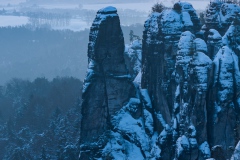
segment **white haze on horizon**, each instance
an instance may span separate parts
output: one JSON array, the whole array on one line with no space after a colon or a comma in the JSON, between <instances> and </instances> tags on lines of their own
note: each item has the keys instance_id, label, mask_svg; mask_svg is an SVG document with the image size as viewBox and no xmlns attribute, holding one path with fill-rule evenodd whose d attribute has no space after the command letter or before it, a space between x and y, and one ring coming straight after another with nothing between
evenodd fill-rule
<instances>
[{"instance_id":1,"label":"white haze on horizon","mask_svg":"<svg viewBox=\"0 0 240 160\"><path fill-rule=\"evenodd\" d=\"M102 0L95 4L91 3L90 5L86 0L86 3L80 3L76 4L70 3L72 4L61 3L49 4L39 5L42 7L51 9L54 8L63 8L68 9L75 8L79 7L79 4L82 4L82 7L85 9L98 10L104 7L109 6L113 6L117 8L118 9L129 9L141 11L149 12L154 3L161 2L166 6L168 7L172 7L174 2L177 2L177 0L146 0L146 2L142 2L136 3L138 2L133 2L129 1L128 3L119 3L115 0L114 3L105 3L110 0ZM196 10L204 10L209 3L209 1L207 0L202 0L204 1L198 0L188 0L185 2L187 2L191 3ZM9 4L16 5L20 3L26 2L26 0L0 0L0 5L5 5Z\"/></svg>"}]
</instances>

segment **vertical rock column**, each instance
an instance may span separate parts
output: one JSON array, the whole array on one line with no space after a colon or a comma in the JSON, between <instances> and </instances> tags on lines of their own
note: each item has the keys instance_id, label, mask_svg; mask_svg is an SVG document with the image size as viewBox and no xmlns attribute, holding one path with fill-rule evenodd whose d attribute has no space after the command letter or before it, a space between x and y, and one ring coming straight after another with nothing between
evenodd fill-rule
<instances>
[{"instance_id":1,"label":"vertical rock column","mask_svg":"<svg viewBox=\"0 0 240 160\"><path fill-rule=\"evenodd\" d=\"M194 40L193 44L193 48L194 52L192 58L192 59L189 65L190 70L189 71L189 80L190 90L189 92L191 93L189 103L191 107L190 111L191 125L193 125L196 130L196 139L199 146L199 149L198 160L205 160L206 158L210 158L210 150L209 145L207 141L207 103L206 99L208 91L209 86L211 81L212 65L212 61L207 55L208 52L206 43L201 39L198 38Z\"/></svg>"},{"instance_id":2,"label":"vertical rock column","mask_svg":"<svg viewBox=\"0 0 240 160\"><path fill-rule=\"evenodd\" d=\"M142 78L141 87L144 89L148 89L149 94L153 105L153 111L155 119L155 129L160 132L162 131L165 125L163 121L159 121L157 117L163 117L164 120L168 123L170 123L171 118L170 116L170 112L168 107L167 102L163 94L162 82L164 71L164 66L163 68L164 60L164 47L161 30L160 29L160 15L162 14L157 13L153 13L149 19L145 22L145 29L143 33L143 44L142 63L143 61L142 70L143 75ZM161 107L164 106L166 107Z\"/></svg>"},{"instance_id":3,"label":"vertical rock column","mask_svg":"<svg viewBox=\"0 0 240 160\"><path fill-rule=\"evenodd\" d=\"M98 11L95 19L92 25L90 32L88 48L88 55L89 61L87 73L84 83L83 92L81 131L81 135L80 140L81 146L80 159L92 159L101 157L99 150L103 148L107 141L108 131L111 127L111 118L116 112L120 110L125 103L128 102L129 98L135 96L135 90L125 65L124 56L124 40L116 8L112 7L107 7Z\"/></svg>"},{"instance_id":4,"label":"vertical rock column","mask_svg":"<svg viewBox=\"0 0 240 160\"><path fill-rule=\"evenodd\" d=\"M177 53L176 62L176 82L178 85L175 94L175 102L174 107L175 119L178 125L173 128L179 132L179 137L176 143L176 147L177 159L182 160L189 159L194 160L198 158L198 160L202 160L210 157L210 152L209 147L207 141L207 128L206 126L207 122L206 101L207 89L209 84L209 80L212 62L211 59L204 53L207 53L207 45L202 39L196 38L191 32L187 31L182 33L178 46L179 49Z\"/></svg>"},{"instance_id":5,"label":"vertical rock column","mask_svg":"<svg viewBox=\"0 0 240 160\"><path fill-rule=\"evenodd\" d=\"M176 83L178 84L175 95L176 95L175 100L174 108L174 112L177 113L178 120L181 126L180 127L180 135L184 134L187 130L188 126L190 126L190 119L189 114L191 107L189 103L189 98L191 94L190 91L188 82L189 76L188 71L190 70L189 68L189 64L191 60L194 51L193 50L193 42L195 38L195 37L191 32L187 31L183 32L179 41L178 47L179 49L177 53L176 62L176 71L175 75L176 79Z\"/></svg>"},{"instance_id":6,"label":"vertical rock column","mask_svg":"<svg viewBox=\"0 0 240 160\"><path fill-rule=\"evenodd\" d=\"M150 17L145 23L145 29L143 33L143 41L142 64L142 78L141 87L148 90L152 103L153 109L155 129L160 132L164 129L165 123L170 124L171 122L174 103L174 98L176 87L174 77L175 64L176 60L176 55L178 48L178 42L182 31L189 30L195 33L197 31L200 29L200 22L197 16L196 12L190 3L182 2L177 2L173 7L173 9L167 9L160 13L153 13Z\"/></svg>"},{"instance_id":7,"label":"vertical rock column","mask_svg":"<svg viewBox=\"0 0 240 160\"><path fill-rule=\"evenodd\" d=\"M209 107L208 115L210 124L209 125L209 141L212 147L212 152L213 158L221 160L230 158L233 152L234 148L239 140L239 131L240 125L239 121L240 93L239 91L240 87L239 59L237 55L239 51L239 40L238 36L240 31L240 26L237 24L230 26L228 30L222 39L223 47L219 51L215 57L214 61L214 71L213 75L214 79L213 84L209 97Z\"/></svg>"}]
</instances>

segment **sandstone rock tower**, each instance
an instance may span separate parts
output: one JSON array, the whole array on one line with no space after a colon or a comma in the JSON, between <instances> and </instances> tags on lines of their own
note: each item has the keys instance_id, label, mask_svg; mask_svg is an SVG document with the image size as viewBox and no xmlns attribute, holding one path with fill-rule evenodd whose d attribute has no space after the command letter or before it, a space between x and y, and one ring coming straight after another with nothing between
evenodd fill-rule
<instances>
[{"instance_id":1,"label":"sandstone rock tower","mask_svg":"<svg viewBox=\"0 0 240 160\"><path fill-rule=\"evenodd\" d=\"M114 113L120 110L124 104L128 102L129 98L135 95L134 86L130 80L125 64L124 57L124 40L122 31L120 27L120 21L115 7L107 7L106 8L99 10L91 28L89 39L88 52L89 61L87 75L84 82L82 110L82 114L83 116L81 124L81 159L86 159L86 157L92 157L97 156L94 150L100 150L106 142L107 130L111 129L111 124L110 120Z\"/></svg>"}]
</instances>

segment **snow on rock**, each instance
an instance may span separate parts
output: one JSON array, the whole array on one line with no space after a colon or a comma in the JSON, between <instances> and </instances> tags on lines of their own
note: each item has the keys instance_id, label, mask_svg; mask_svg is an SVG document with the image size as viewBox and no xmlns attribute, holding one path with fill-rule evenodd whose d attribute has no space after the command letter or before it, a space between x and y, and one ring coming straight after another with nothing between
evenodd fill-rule
<instances>
[{"instance_id":1,"label":"snow on rock","mask_svg":"<svg viewBox=\"0 0 240 160\"><path fill-rule=\"evenodd\" d=\"M113 130L119 133L129 141L134 144L143 151L144 155L144 157L150 157L150 149L151 151L150 143L150 139L145 130L145 127L144 127L146 123L144 125L144 120L143 118L139 116L138 118L133 118L133 111L131 115L131 112L129 108L131 108L131 101L133 100L130 100L129 104L128 104L121 109L113 118L112 120ZM147 113L145 110L145 118L147 118L149 119L146 119L147 125L146 127L151 130L152 130L150 125L152 124L150 114L146 115Z\"/></svg>"},{"instance_id":2,"label":"snow on rock","mask_svg":"<svg viewBox=\"0 0 240 160\"><path fill-rule=\"evenodd\" d=\"M176 58L176 62L175 66L176 70L175 77L176 75L176 81L178 84L177 90L180 91L179 94L181 98L179 98L175 99L175 105L179 106L179 113L175 113L180 115L179 120L180 123L184 123L187 125L191 124L190 123L188 118L186 115L189 110L189 105L187 101L188 93L188 83L189 75L188 73L189 69L189 65L192 58L193 42L195 38L195 37L191 32L187 31L182 33L178 45L179 50L178 50ZM186 130L186 127L183 127L183 130ZM185 132L183 131L182 131L183 133Z\"/></svg>"},{"instance_id":3,"label":"snow on rock","mask_svg":"<svg viewBox=\"0 0 240 160\"><path fill-rule=\"evenodd\" d=\"M112 117L111 122L112 128L111 134L111 138L103 150L103 157L108 158L109 157L104 155L110 155L115 158L112 159L122 158L131 160L140 159L151 159L160 158L160 154L161 150L159 148L156 143L157 141L153 138L157 136L154 134L153 121L152 114L144 108L143 111L143 116L141 110L140 100L136 98L131 98L128 103L124 106Z\"/></svg>"},{"instance_id":4,"label":"snow on rock","mask_svg":"<svg viewBox=\"0 0 240 160\"><path fill-rule=\"evenodd\" d=\"M176 143L177 147L176 145L176 150L177 158L180 159L181 159L182 154L184 156L185 154L187 155L190 149L189 147L190 145L188 139L184 134L183 136L179 137ZM184 154L184 151L187 153Z\"/></svg>"},{"instance_id":5,"label":"snow on rock","mask_svg":"<svg viewBox=\"0 0 240 160\"><path fill-rule=\"evenodd\" d=\"M178 160L183 160L187 159L194 160L198 158L199 157L198 154L198 145L197 141L195 137L182 135L183 136L179 137L176 143L176 152L177 156L176 158L180 159ZM190 134L195 131L192 130L189 132Z\"/></svg>"},{"instance_id":6,"label":"snow on rock","mask_svg":"<svg viewBox=\"0 0 240 160\"><path fill-rule=\"evenodd\" d=\"M178 153L179 159L189 159L186 157L190 156L194 160L196 157L203 158L203 153L202 155L198 153L198 144L207 141L207 129L206 104L207 90L209 86L209 82L212 65L212 60L205 54L208 53L207 46L204 40L196 38L191 32L187 31L182 33L178 45L178 50L176 58L175 74L175 80L177 84L175 95L174 106L174 112L176 119L176 124L174 128L179 128L179 135L182 135L180 139L177 140L178 147L176 152ZM191 144L192 150L184 144L179 145L184 142L187 136L187 142ZM173 130L177 133L176 129Z\"/></svg>"},{"instance_id":7,"label":"snow on rock","mask_svg":"<svg viewBox=\"0 0 240 160\"><path fill-rule=\"evenodd\" d=\"M212 33L207 36L212 40L221 40L222 38L218 31L214 29L210 29L209 32Z\"/></svg>"},{"instance_id":8,"label":"snow on rock","mask_svg":"<svg viewBox=\"0 0 240 160\"><path fill-rule=\"evenodd\" d=\"M196 79L194 79L194 84L197 90L206 92L208 87L208 83L210 71L212 67L212 60L206 55L207 51L208 53L206 43L201 39L198 38L194 40L195 48L196 49L191 61L190 65L191 65L190 75L192 75L196 76Z\"/></svg>"},{"instance_id":9,"label":"snow on rock","mask_svg":"<svg viewBox=\"0 0 240 160\"><path fill-rule=\"evenodd\" d=\"M138 74L141 70L142 53L142 44L141 40L134 40L130 45L126 46L125 47L125 61L130 74L133 80L134 79L135 79Z\"/></svg>"},{"instance_id":10,"label":"snow on rock","mask_svg":"<svg viewBox=\"0 0 240 160\"><path fill-rule=\"evenodd\" d=\"M108 14L117 13L117 9L115 7L109 6L104 8L103 8L98 11L98 13L103 14Z\"/></svg>"},{"instance_id":11,"label":"snow on rock","mask_svg":"<svg viewBox=\"0 0 240 160\"><path fill-rule=\"evenodd\" d=\"M141 89L141 80L142 76L141 69L135 78L133 82L135 83L133 84L137 84L138 88Z\"/></svg>"},{"instance_id":12,"label":"snow on rock","mask_svg":"<svg viewBox=\"0 0 240 160\"><path fill-rule=\"evenodd\" d=\"M155 143L152 147L151 152L151 156L154 157L150 159L152 160L156 160L161 158L160 154L161 156L161 150Z\"/></svg>"},{"instance_id":13,"label":"snow on rock","mask_svg":"<svg viewBox=\"0 0 240 160\"><path fill-rule=\"evenodd\" d=\"M218 2L214 1L216 2L210 2L210 5L206 12L206 18L205 23L206 21L206 27L209 29L214 29L218 30L221 35L224 35L228 28L229 27L236 16L236 15L240 13L240 8L239 6L235 4Z\"/></svg>"},{"instance_id":14,"label":"snow on rock","mask_svg":"<svg viewBox=\"0 0 240 160\"><path fill-rule=\"evenodd\" d=\"M194 41L194 46L195 44L194 48L196 52L202 52L206 54L207 54L208 51L207 46L204 40L200 39L201 38L196 38Z\"/></svg>"},{"instance_id":15,"label":"snow on rock","mask_svg":"<svg viewBox=\"0 0 240 160\"><path fill-rule=\"evenodd\" d=\"M86 92L88 88L91 83L89 82L92 78L93 76L94 78L95 72L94 73L95 68L94 67L96 66L94 60L90 60L89 62L87 71L86 76L84 81L86 82L84 83L82 92L85 93Z\"/></svg>"},{"instance_id":16,"label":"snow on rock","mask_svg":"<svg viewBox=\"0 0 240 160\"><path fill-rule=\"evenodd\" d=\"M240 54L240 28L239 24L240 20L238 20L240 16L238 17L236 17L236 22L233 23L233 25L231 25L226 33L222 38L222 42L224 46L227 46L231 48L239 58ZM234 24L235 23L237 24Z\"/></svg>"},{"instance_id":17,"label":"snow on rock","mask_svg":"<svg viewBox=\"0 0 240 160\"><path fill-rule=\"evenodd\" d=\"M175 82L175 77L174 73L178 47L178 42L182 32L189 30L195 33L200 29L200 22L195 10L190 3L184 2L178 2L174 4L173 9L167 9L160 13L152 13L147 21L145 22L143 36L142 71L142 75L141 88L147 89L152 102L153 109L154 109L156 114L161 114L164 120L167 124L171 124L171 113L172 111L175 91L174 80ZM156 124L159 132L163 131L163 127L161 123L157 118L159 116L155 115L154 117L155 121L159 121Z\"/></svg>"},{"instance_id":18,"label":"snow on rock","mask_svg":"<svg viewBox=\"0 0 240 160\"><path fill-rule=\"evenodd\" d=\"M200 28L200 22L198 16L198 14L197 14L195 9L193 8L192 4L187 2L183 2L179 1L180 2L175 3L173 8L177 11L178 11L180 7L183 14L184 13L186 13L182 15L182 16L186 15L187 18L186 11L189 14L191 19L188 18L188 24L193 25L191 28L187 27L184 29L190 31L194 33L198 32ZM184 26L188 26L185 24L184 22Z\"/></svg>"},{"instance_id":19,"label":"snow on rock","mask_svg":"<svg viewBox=\"0 0 240 160\"><path fill-rule=\"evenodd\" d=\"M221 146L220 149L216 149L212 152L214 158L218 159L214 156L218 156L219 152L222 152L224 158L226 159L231 157L233 150L229 150L228 148L232 148L236 145L236 140L240 138L239 135L235 135L236 131L239 132L239 124L237 119L239 118L238 114L239 110L238 111L239 105L238 100L240 95L236 89L239 89L239 75L240 77L239 68L239 57L236 55L239 45L235 37L238 35L239 27L238 25L231 25L226 33L222 39L223 47L219 51L215 57L214 61L213 82L213 86L210 93L211 101L209 105L209 115L211 115L210 122L213 126L211 132L211 140L209 143L214 146ZM221 130L223 132L218 132Z\"/></svg>"},{"instance_id":20,"label":"snow on rock","mask_svg":"<svg viewBox=\"0 0 240 160\"><path fill-rule=\"evenodd\" d=\"M153 118L150 112L145 109L144 110L144 114L143 112L144 116L145 123L144 123L146 130L146 134L147 132L150 136L153 135L154 131L153 124Z\"/></svg>"},{"instance_id":21,"label":"snow on rock","mask_svg":"<svg viewBox=\"0 0 240 160\"><path fill-rule=\"evenodd\" d=\"M191 18L188 12L184 11L183 13L182 11L182 21L184 25L184 29L187 30L191 30L192 27L193 29L193 21L192 23Z\"/></svg>"},{"instance_id":22,"label":"snow on rock","mask_svg":"<svg viewBox=\"0 0 240 160\"><path fill-rule=\"evenodd\" d=\"M239 141L235 148L234 152L230 160L235 160L240 159L240 141Z\"/></svg>"},{"instance_id":23,"label":"snow on rock","mask_svg":"<svg viewBox=\"0 0 240 160\"><path fill-rule=\"evenodd\" d=\"M108 7L99 10L91 28L88 54L89 64L83 88L81 144L81 159L126 159L133 160L137 159L196 160L213 159L222 160L239 157L239 144L235 147L240 135L239 117L240 113L240 75L239 71L240 63L240 30L238 13L239 7L231 4L214 1L210 5L206 14L206 25L202 27L204 40L197 34L200 28L200 22L194 9L190 3L184 2L176 2L172 9L167 9L160 13L152 13L144 24L143 41L135 40L125 47L116 8Z\"/></svg>"},{"instance_id":24,"label":"snow on rock","mask_svg":"<svg viewBox=\"0 0 240 160\"><path fill-rule=\"evenodd\" d=\"M141 89L147 89L152 103L152 108L154 111L153 119L156 125L157 130L160 134L159 140L160 138L159 144L165 144L166 131L165 126L170 125L172 120L174 121L174 126L172 127L168 137L173 140L167 142L167 148L160 145L161 153L161 157L164 159L172 159L170 151L179 136L179 135L188 137L188 141L195 147L189 154L193 159L199 156L203 158L203 155L198 155L198 143L201 144L207 140L206 131L206 125L207 121L206 112L206 96L209 83L212 61L206 54L208 54L208 48L205 42L194 35L200 28L200 24L196 12L189 3L181 2L177 2L172 9L167 9L160 13L153 13L145 23L145 28L143 38L143 58ZM195 136L187 134L191 127L197 128L192 133L196 134ZM174 117L171 119L171 114Z\"/></svg>"},{"instance_id":25,"label":"snow on rock","mask_svg":"<svg viewBox=\"0 0 240 160\"><path fill-rule=\"evenodd\" d=\"M107 159L126 159L133 160L135 159L144 160L144 158L139 147L138 147L134 144L124 139L121 134L120 134L116 132L111 132L110 135L109 141L102 151L102 158Z\"/></svg>"},{"instance_id":26,"label":"snow on rock","mask_svg":"<svg viewBox=\"0 0 240 160\"><path fill-rule=\"evenodd\" d=\"M164 129L164 126L166 126L166 122L163 117L162 114L158 113L156 113L156 118L157 120L156 121L161 124L161 125Z\"/></svg>"},{"instance_id":27,"label":"snow on rock","mask_svg":"<svg viewBox=\"0 0 240 160\"><path fill-rule=\"evenodd\" d=\"M207 53L209 57L213 60L215 56L219 50L222 46L222 38L218 31L214 29L210 29L208 33L207 43L208 47L208 51L210 52Z\"/></svg>"},{"instance_id":28,"label":"snow on rock","mask_svg":"<svg viewBox=\"0 0 240 160\"><path fill-rule=\"evenodd\" d=\"M149 96L148 91L147 89L141 89L141 93L143 101L143 103L144 103L146 108L149 109L153 108L152 107L152 105L151 100Z\"/></svg>"},{"instance_id":29,"label":"snow on rock","mask_svg":"<svg viewBox=\"0 0 240 160\"><path fill-rule=\"evenodd\" d=\"M211 157L211 153L208 142L206 141L204 142L199 146L199 151L200 149L203 158L206 159Z\"/></svg>"},{"instance_id":30,"label":"snow on rock","mask_svg":"<svg viewBox=\"0 0 240 160\"><path fill-rule=\"evenodd\" d=\"M84 81L82 100L82 107L81 136L80 143L81 141L81 155L80 159L93 159L101 155L101 150L107 142L108 130L110 126L110 120L112 116L122 108L124 104L128 102L132 98L131 111L135 112L134 105L139 102L134 101L134 97L136 97L136 92L134 84L131 81L124 60L124 40L122 31L120 25L120 21L115 8L113 7L108 7L103 9L99 10L93 23L90 31L88 49L88 53L89 63L86 77Z\"/></svg>"}]
</instances>

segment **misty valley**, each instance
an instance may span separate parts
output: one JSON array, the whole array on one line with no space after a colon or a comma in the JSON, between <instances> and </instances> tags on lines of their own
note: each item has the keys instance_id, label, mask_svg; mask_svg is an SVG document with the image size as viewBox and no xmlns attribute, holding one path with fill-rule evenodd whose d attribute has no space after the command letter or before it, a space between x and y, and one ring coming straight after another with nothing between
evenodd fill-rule
<instances>
[{"instance_id":1,"label":"misty valley","mask_svg":"<svg viewBox=\"0 0 240 160\"><path fill-rule=\"evenodd\" d=\"M42 0L15 0L11 2L3 0L0 4L0 133L0 159L9 160L151 160L240 160L240 10L240 0L186 1L171 1L133 0L133 2L112 0L101 2L94 0L85 1L81 0L56 0L52 1Z\"/></svg>"}]
</instances>

